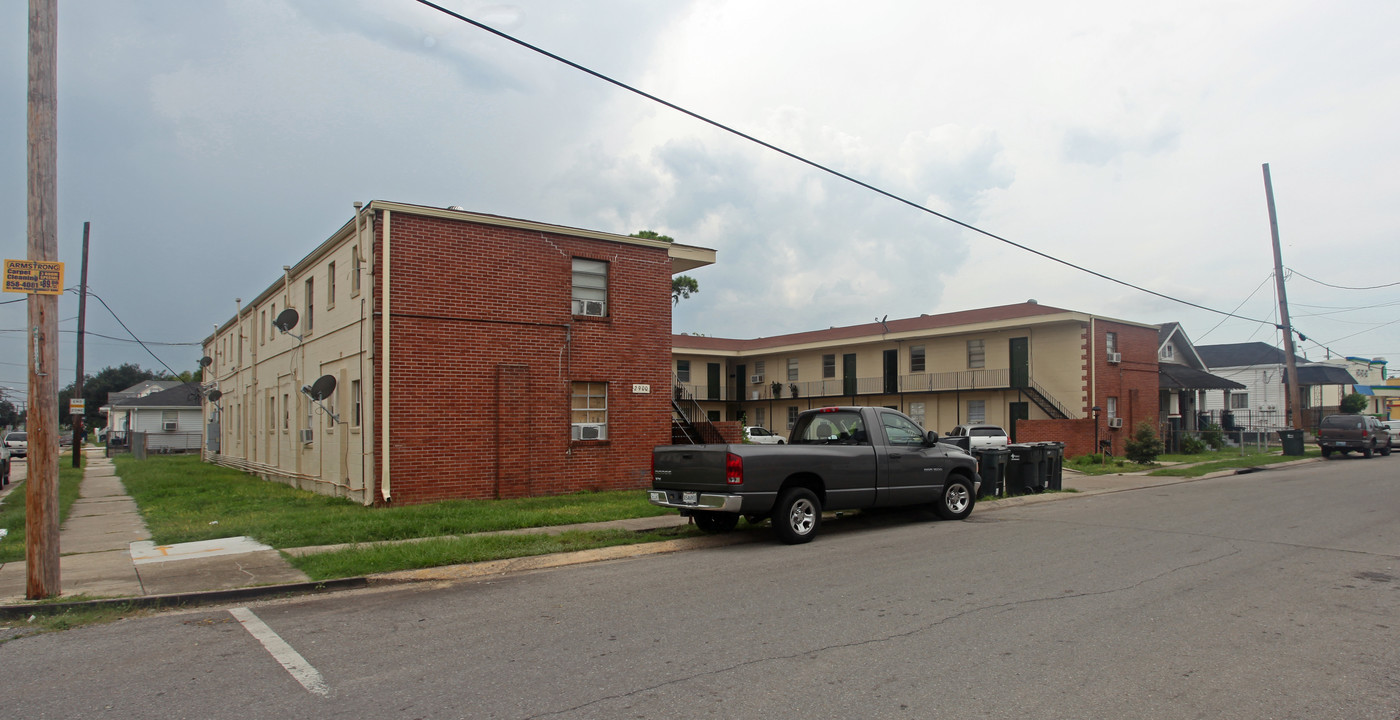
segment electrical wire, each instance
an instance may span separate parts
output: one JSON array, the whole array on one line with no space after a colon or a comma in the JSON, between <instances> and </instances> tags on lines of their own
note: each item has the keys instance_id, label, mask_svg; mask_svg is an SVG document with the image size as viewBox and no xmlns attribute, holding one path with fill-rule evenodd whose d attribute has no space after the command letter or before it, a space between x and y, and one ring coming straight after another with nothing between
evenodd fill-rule
<instances>
[{"instance_id":1,"label":"electrical wire","mask_svg":"<svg viewBox=\"0 0 1400 720\"><path fill-rule=\"evenodd\" d=\"M172 377L179 377L179 373L175 371L158 356L139 338L131 330L102 298L93 292L89 286L87 291L87 295L97 299L112 316L128 333L131 337L171 374Z\"/></svg>"},{"instance_id":2,"label":"electrical wire","mask_svg":"<svg viewBox=\"0 0 1400 720\"><path fill-rule=\"evenodd\" d=\"M1270 271L1261 282L1245 299L1231 311L1232 314L1237 311L1255 295L1268 281L1274 277L1274 273ZM1202 340L1224 324L1231 317L1225 317L1215 326L1200 336L1197 340Z\"/></svg>"},{"instance_id":3,"label":"electrical wire","mask_svg":"<svg viewBox=\"0 0 1400 720\"><path fill-rule=\"evenodd\" d=\"M1216 314L1248 320L1264 325L1276 324L1264 320L1236 315L1190 301L1168 295L1095 271L1011 240L952 217L853 177L687 109L587 67L448 9L428 0L416 0L420 4L525 48L627 91L811 167L948 222L1042 258L1113 283L1166 300Z\"/></svg>"},{"instance_id":4,"label":"electrical wire","mask_svg":"<svg viewBox=\"0 0 1400 720\"><path fill-rule=\"evenodd\" d=\"M1391 283L1373 286L1359 287L1353 287L1331 284L1308 276L1292 268L1286 268L1290 272L1320 285L1337 289L1350 290L1372 290L1400 286L1400 282Z\"/></svg>"}]
</instances>

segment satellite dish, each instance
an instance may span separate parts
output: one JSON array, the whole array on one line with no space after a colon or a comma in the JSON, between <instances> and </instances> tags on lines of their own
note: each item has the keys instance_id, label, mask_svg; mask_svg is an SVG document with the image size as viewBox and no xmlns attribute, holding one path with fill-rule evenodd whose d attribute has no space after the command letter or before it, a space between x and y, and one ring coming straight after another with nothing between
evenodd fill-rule
<instances>
[{"instance_id":1,"label":"satellite dish","mask_svg":"<svg viewBox=\"0 0 1400 720\"><path fill-rule=\"evenodd\" d=\"M211 357L207 356L203 356L199 361L199 365L202 367L207 367L211 365L213 361Z\"/></svg>"},{"instance_id":2,"label":"satellite dish","mask_svg":"<svg viewBox=\"0 0 1400 720\"><path fill-rule=\"evenodd\" d=\"M334 392L336 385L336 380L334 376L327 374L317 379L314 383L302 390L314 400L318 401L322 401L328 398Z\"/></svg>"},{"instance_id":3,"label":"satellite dish","mask_svg":"<svg viewBox=\"0 0 1400 720\"><path fill-rule=\"evenodd\" d=\"M215 389L208 393L207 397L210 402L217 402L222 396L222 391Z\"/></svg>"},{"instance_id":4,"label":"satellite dish","mask_svg":"<svg viewBox=\"0 0 1400 720\"><path fill-rule=\"evenodd\" d=\"M299 315L293 308L287 308L276 317L273 322L274 327L283 332L288 332L296 326L299 320Z\"/></svg>"}]
</instances>

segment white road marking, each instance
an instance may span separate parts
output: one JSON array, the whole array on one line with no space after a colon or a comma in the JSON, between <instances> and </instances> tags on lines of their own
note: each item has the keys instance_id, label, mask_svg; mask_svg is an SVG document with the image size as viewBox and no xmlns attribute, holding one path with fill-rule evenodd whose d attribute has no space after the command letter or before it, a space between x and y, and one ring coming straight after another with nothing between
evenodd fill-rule
<instances>
[{"instance_id":1,"label":"white road marking","mask_svg":"<svg viewBox=\"0 0 1400 720\"><path fill-rule=\"evenodd\" d=\"M305 689L314 694L327 697L329 691L321 674L296 651L250 610L243 607L228 610L268 651Z\"/></svg>"}]
</instances>

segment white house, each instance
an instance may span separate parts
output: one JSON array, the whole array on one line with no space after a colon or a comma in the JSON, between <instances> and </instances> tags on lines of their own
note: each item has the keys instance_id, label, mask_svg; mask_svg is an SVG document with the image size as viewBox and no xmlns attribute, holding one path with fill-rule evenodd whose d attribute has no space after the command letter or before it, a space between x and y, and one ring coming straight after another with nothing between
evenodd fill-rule
<instances>
[{"instance_id":1,"label":"white house","mask_svg":"<svg viewBox=\"0 0 1400 720\"><path fill-rule=\"evenodd\" d=\"M129 443L132 433L145 433L147 451L165 452L200 449L203 435L203 415L199 383L186 383L145 395L118 400L109 404L109 426L114 426L115 432L124 434Z\"/></svg>"}]
</instances>

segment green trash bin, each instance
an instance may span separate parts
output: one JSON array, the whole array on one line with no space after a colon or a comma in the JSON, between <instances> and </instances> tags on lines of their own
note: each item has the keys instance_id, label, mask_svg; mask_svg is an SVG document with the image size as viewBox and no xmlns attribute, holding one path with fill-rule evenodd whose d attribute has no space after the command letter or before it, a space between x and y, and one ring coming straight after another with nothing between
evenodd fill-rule
<instances>
[{"instance_id":1,"label":"green trash bin","mask_svg":"<svg viewBox=\"0 0 1400 720\"><path fill-rule=\"evenodd\" d=\"M1304 431L1300 430L1279 430L1278 433L1283 449L1283 455L1288 456L1300 456L1304 455Z\"/></svg>"}]
</instances>

